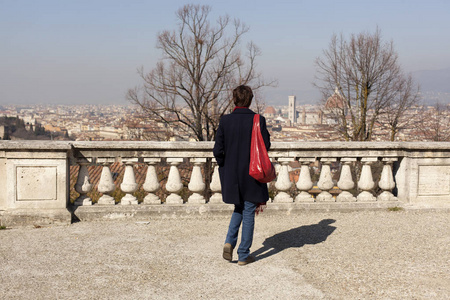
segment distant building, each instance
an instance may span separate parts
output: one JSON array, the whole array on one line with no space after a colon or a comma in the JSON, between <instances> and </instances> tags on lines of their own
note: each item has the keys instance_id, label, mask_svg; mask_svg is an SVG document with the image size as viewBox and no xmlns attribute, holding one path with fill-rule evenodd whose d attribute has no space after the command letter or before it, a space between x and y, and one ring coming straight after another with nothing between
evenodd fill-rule
<instances>
[{"instance_id":1,"label":"distant building","mask_svg":"<svg viewBox=\"0 0 450 300\"><path fill-rule=\"evenodd\" d=\"M289 96L288 114L288 119L290 120L291 124L293 124L297 123L297 119L296 104L296 96Z\"/></svg>"},{"instance_id":2,"label":"distant building","mask_svg":"<svg viewBox=\"0 0 450 300\"><path fill-rule=\"evenodd\" d=\"M342 115L342 111L345 115L347 115L347 111L344 99L337 88L336 87L334 94L328 98L325 104L323 112L326 118L326 123L330 125L334 125L339 123L338 116Z\"/></svg>"},{"instance_id":3,"label":"distant building","mask_svg":"<svg viewBox=\"0 0 450 300\"><path fill-rule=\"evenodd\" d=\"M275 108L271 106L269 106L265 109L264 114L264 116L270 118L275 118L277 113L276 112Z\"/></svg>"},{"instance_id":4,"label":"distant building","mask_svg":"<svg viewBox=\"0 0 450 300\"><path fill-rule=\"evenodd\" d=\"M325 109L329 110L333 110L337 109L341 110L345 108L344 98L342 96L337 88L336 87L334 94L328 98L325 104Z\"/></svg>"}]
</instances>

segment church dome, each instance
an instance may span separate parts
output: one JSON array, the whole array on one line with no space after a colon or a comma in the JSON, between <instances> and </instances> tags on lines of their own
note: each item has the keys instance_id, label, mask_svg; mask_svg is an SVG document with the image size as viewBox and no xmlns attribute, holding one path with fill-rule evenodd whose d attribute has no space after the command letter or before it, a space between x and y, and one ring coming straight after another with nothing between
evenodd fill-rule
<instances>
[{"instance_id":1,"label":"church dome","mask_svg":"<svg viewBox=\"0 0 450 300\"><path fill-rule=\"evenodd\" d=\"M325 107L327 109L333 109L337 108L342 109L344 108L344 99L339 92L337 88L336 87L334 94L326 100Z\"/></svg>"},{"instance_id":2,"label":"church dome","mask_svg":"<svg viewBox=\"0 0 450 300\"><path fill-rule=\"evenodd\" d=\"M267 115L276 115L276 110L273 108L275 107L269 106L265 109L264 114Z\"/></svg>"}]
</instances>

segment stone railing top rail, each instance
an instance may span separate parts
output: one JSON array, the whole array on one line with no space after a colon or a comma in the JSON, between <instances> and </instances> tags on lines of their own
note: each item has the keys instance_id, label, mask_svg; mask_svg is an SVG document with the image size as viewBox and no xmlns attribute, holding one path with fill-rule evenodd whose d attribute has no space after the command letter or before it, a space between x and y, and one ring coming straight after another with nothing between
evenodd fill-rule
<instances>
[{"instance_id":1,"label":"stone railing top rail","mask_svg":"<svg viewBox=\"0 0 450 300\"><path fill-rule=\"evenodd\" d=\"M16 141L4 140L0 142L0 150L38 149L47 150L63 149L63 150L75 148L80 149L112 149L116 150L139 149L211 149L215 143L205 141L201 142L169 141L58 141L24 140ZM411 150L450 150L450 142L357 142L351 141L347 142L343 141L320 141L314 142L301 141L297 142L272 142L271 149L275 150L280 149L301 149L305 150L310 149L388 149Z\"/></svg>"},{"instance_id":2,"label":"stone railing top rail","mask_svg":"<svg viewBox=\"0 0 450 300\"><path fill-rule=\"evenodd\" d=\"M70 143L66 141L51 141L45 140L47 141L33 140L22 140L18 141L16 140L12 141L8 140L2 140L0 143L0 151L21 151L19 150L28 151L32 150L43 151L67 151L73 148Z\"/></svg>"},{"instance_id":3,"label":"stone railing top rail","mask_svg":"<svg viewBox=\"0 0 450 300\"><path fill-rule=\"evenodd\" d=\"M212 148L215 142L167 142L145 141L94 141L84 142L62 141L0 141L0 151L10 152L8 151L71 152L76 157L113 157L117 156L124 157L212 157ZM378 157L394 157L403 156L407 153L421 153L420 156L435 157L450 157L450 142L273 142L269 154L272 157Z\"/></svg>"}]
</instances>

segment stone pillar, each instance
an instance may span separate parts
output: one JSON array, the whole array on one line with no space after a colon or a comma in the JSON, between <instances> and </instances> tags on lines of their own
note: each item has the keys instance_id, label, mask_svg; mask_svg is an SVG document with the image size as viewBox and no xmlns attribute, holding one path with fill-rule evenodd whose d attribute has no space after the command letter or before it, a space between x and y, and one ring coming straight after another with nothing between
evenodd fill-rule
<instances>
[{"instance_id":1,"label":"stone pillar","mask_svg":"<svg viewBox=\"0 0 450 300\"><path fill-rule=\"evenodd\" d=\"M183 204L183 199L178 193L183 189L183 185L181 179L177 166L182 162L183 162L183 158L167 158L167 162L171 164L171 165L166 186L166 190L171 193L166 199L166 204Z\"/></svg>"},{"instance_id":2,"label":"stone pillar","mask_svg":"<svg viewBox=\"0 0 450 300\"><path fill-rule=\"evenodd\" d=\"M147 168L146 178L143 187L144 191L149 193L144 197L143 204L161 204L161 199L155 194L160 188L160 184L157 175L156 171L155 164L161 162L161 158L144 158L144 162L148 164L148 170Z\"/></svg>"},{"instance_id":3,"label":"stone pillar","mask_svg":"<svg viewBox=\"0 0 450 300\"><path fill-rule=\"evenodd\" d=\"M133 166L138 160L137 158L125 158L122 160L125 165L125 171L123 181L121 185L120 186L121 190L127 194L121 199L121 204L124 205L138 204L138 201L136 197L132 195L137 189L138 188L138 184L136 182Z\"/></svg>"},{"instance_id":4,"label":"stone pillar","mask_svg":"<svg viewBox=\"0 0 450 300\"><path fill-rule=\"evenodd\" d=\"M112 196L108 195L113 192L115 188L114 181L109 167L115 160L111 158L98 158L97 161L99 164L103 166L101 175L100 180L98 186L98 191L103 194L99 199L98 202L99 205L115 205L115 200Z\"/></svg>"},{"instance_id":5,"label":"stone pillar","mask_svg":"<svg viewBox=\"0 0 450 300\"><path fill-rule=\"evenodd\" d=\"M356 199L348 190L352 189L355 185L355 184L352 177L350 165L351 163L356 161L356 158L341 158L341 172L339 180L337 184L337 186L343 191L337 196L336 201L341 202L352 202L356 201Z\"/></svg>"},{"instance_id":6,"label":"stone pillar","mask_svg":"<svg viewBox=\"0 0 450 300\"><path fill-rule=\"evenodd\" d=\"M201 171L201 165L206 162L206 158L190 158L190 162L194 164L191 175L189 184L188 185L188 189L194 193L188 198L188 204L203 204L207 202L204 197L201 193L205 190L205 185Z\"/></svg>"},{"instance_id":7,"label":"stone pillar","mask_svg":"<svg viewBox=\"0 0 450 300\"><path fill-rule=\"evenodd\" d=\"M92 190L92 185L89 180L89 175L87 166L92 162L91 158L83 158L76 161L80 166L79 172L76 184L74 189L81 195L74 201L74 205L79 206L88 205L92 205L92 200L86 194Z\"/></svg>"},{"instance_id":8,"label":"stone pillar","mask_svg":"<svg viewBox=\"0 0 450 300\"><path fill-rule=\"evenodd\" d=\"M328 191L332 189L334 186L334 184L332 180L331 167L330 168L331 163L336 161L336 158L321 158L320 161L322 165L321 171L318 183L318 187L322 192L317 196L317 200L318 202L329 201L335 201L332 196Z\"/></svg>"},{"instance_id":9,"label":"stone pillar","mask_svg":"<svg viewBox=\"0 0 450 300\"><path fill-rule=\"evenodd\" d=\"M291 187L292 186L292 182L290 180L288 166L289 162L293 160L290 158L278 158L277 160L281 165L277 178L275 185L275 189L279 190L278 194L274 197L273 202L284 203L286 203L293 202L293 198L287 193Z\"/></svg>"},{"instance_id":10,"label":"stone pillar","mask_svg":"<svg viewBox=\"0 0 450 300\"><path fill-rule=\"evenodd\" d=\"M379 186L383 191L377 198L378 201L396 201L399 199L393 195L391 191L395 188L395 183L392 170L392 164L399 159L395 158L383 158L382 160L384 164L379 183Z\"/></svg>"},{"instance_id":11,"label":"stone pillar","mask_svg":"<svg viewBox=\"0 0 450 300\"><path fill-rule=\"evenodd\" d=\"M309 193L308 192L313 186L313 181L312 183L311 176L309 166L310 163L315 161L315 158L299 158L299 162L301 163L301 168L298 180L296 184L297 189L301 191L295 198L295 202L314 202L314 200L313 196Z\"/></svg>"},{"instance_id":12,"label":"stone pillar","mask_svg":"<svg viewBox=\"0 0 450 300\"><path fill-rule=\"evenodd\" d=\"M363 164L360 178L358 182L358 186L362 191L357 197L357 201L376 201L376 198L369 192L375 185L372 174L371 167L371 163L377 161L377 158L370 157L368 158L362 158L361 161Z\"/></svg>"},{"instance_id":13,"label":"stone pillar","mask_svg":"<svg viewBox=\"0 0 450 300\"><path fill-rule=\"evenodd\" d=\"M209 202L210 203L215 203L213 204L219 203L223 203L222 201L221 186L219 173L218 168L219 168L216 162L215 158L213 158L212 161L214 166L214 170L212 175L212 179L210 185L211 190L214 194L210 197Z\"/></svg>"}]
</instances>

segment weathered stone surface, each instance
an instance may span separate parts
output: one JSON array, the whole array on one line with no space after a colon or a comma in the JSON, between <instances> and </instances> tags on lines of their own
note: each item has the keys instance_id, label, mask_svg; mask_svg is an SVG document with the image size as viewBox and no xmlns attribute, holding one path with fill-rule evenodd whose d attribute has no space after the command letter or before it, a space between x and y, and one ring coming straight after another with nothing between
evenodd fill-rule
<instances>
[{"instance_id":1,"label":"weathered stone surface","mask_svg":"<svg viewBox=\"0 0 450 300\"><path fill-rule=\"evenodd\" d=\"M137 205L138 201L136 197L131 193L133 193L137 190L138 186L136 182L133 166L133 162L129 160L126 164L125 168L125 172L122 184L120 186L121 190L127 194L122 198L120 203L123 205L133 205L131 204Z\"/></svg>"},{"instance_id":2,"label":"weathered stone surface","mask_svg":"<svg viewBox=\"0 0 450 300\"><path fill-rule=\"evenodd\" d=\"M276 189L279 190L278 194L274 197L273 201L282 203L293 202L293 198L287 193L286 193L291 187L293 183L290 180L290 178L288 170L288 164L291 160L283 158L278 161L281 163L281 166L278 173L275 185Z\"/></svg>"},{"instance_id":3,"label":"weathered stone surface","mask_svg":"<svg viewBox=\"0 0 450 300\"><path fill-rule=\"evenodd\" d=\"M71 224L72 216L70 212L65 208L61 209L35 209L37 210L29 209L10 209L6 211L0 212L0 225L9 227L30 226L36 226L59 225L67 225Z\"/></svg>"},{"instance_id":4,"label":"weathered stone surface","mask_svg":"<svg viewBox=\"0 0 450 300\"><path fill-rule=\"evenodd\" d=\"M67 183L68 171L67 159L7 159L6 168L6 176L2 178L6 183L6 209L12 209L21 208L25 209L30 208L34 209L65 208L67 204Z\"/></svg>"},{"instance_id":5,"label":"weathered stone surface","mask_svg":"<svg viewBox=\"0 0 450 300\"><path fill-rule=\"evenodd\" d=\"M418 196L443 195L450 195L450 166L445 166L437 165L435 166L423 165L419 167Z\"/></svg>"},{"instance_id":6,"label":"weathered stone surface","mask_svg":"<svg viewBox=\"0 0 450 300\"><path fill-rule=\"evenodd\" d=\"M0 158L0 191L7 191L7 160L3 158ZM3 210L7 208L7 204L8 194L5 192L0 192L0 210Z\"/></svg>"},{"instance_id":7,"label":"weathered stone surface","mask_svg":"<svg viewBox=\"0 0 450 300\"><path fill-rule=\"evenodd\" d=\"M99 192L103 194L98 200L98 204L103 205L114 205L115 201L113 197L107 194L113 192L115 188L114 182L108 163L104 162L103 165L102 171L99 184L97 188Z\"/></svg>"},{"instance_id":8,"label":"weathered stone surface","mask_svg":"<svg viewBox=\"0 0 450 300\"><path fill-rule=\"evenodd\" d=\"M309 167L309 162L311 162L314 160L310 160L308 161L304 161L302 162L300 174L297 182L296 185L297 189L301 192L295 197L295 202L314 202L314 198L308 192L313 186L313 181L312 183Z\"/></svg>"},{"instance_id":9,"label":"weathered stone surface","mask_svg":"<svg viewBox=\"0 0 450 300\"><path fill-rule=\"evenodd\" d=\"M27 140L19 141L11 141L0 141L0 150L6 150L10 151L15 150L28 152L38 150L46 152L52 152L59 151L66 152L72 148L71 143L64 141L39 141L35 140L31 141Z\"/></svg>"},{"instance_id":10,"label":"weathered stone surface","mask_svg":"<svg viewBox=\"0 0 450 300\"><path fill-rule=\"evenodd\" d=\"M69 164L81 162L96 164L119 162L151 162L171 165L171 171L168 175L169 179L165 188L170 194L165 199L167 205L161 205L158 199L152 199L145 202L157 204L169 210L177 210L177 204L182 204L183 200L178 193L183 186L177 165L187 158L202 163L208 158L212 158L213 142L63 142L41 141L0 141L0 192L0 210L6 212L21 209L35 215L41 210L56 208L66 208L68 202ZM397 197L399 201L393 205L408 204L418 207L450 207L450 143L446 142L433 143L381 142L294 142L285 143L274 142L268 155L283 164L276 184L277 192L274 202L288 202L293 205L301 204L319 207L333 203L299 203L303 201L312 201L316 199L308 197L308 188L311 184L311 179L301 177L297 184L300 190L293 193L289 170L292 161L304 162L303 170L307 169L308 162L313 161L331 162L337 160L348 163L357 159L366 163L363 169L363 178L359 180L359 187L364 191L358 196L359 201L376 201L371 189L374 177L367 162L382 161L390 165L385 166L379 182L379 187L385 191L377 197L379 201L392 202ZM337 197L338 201L355 201L349 193L353 180L349 175L349 166L346 166L339 184L344 191ZM201 174L196 169L188 185L192 191L199 194L189 202L203 202L203 194ZM214 194L206 205L199 204L197 212L206 213L214 206L214 202L220 202L220 185L215 182L211 187ZM319 185L326 191L330 180L322 178ZM336 205L369 205L373 203L340 203ZM125 180L123 187L127 186L132 180ZM159 184L153 177L153 186ZM197 203L188 209L197 209ZM293 197L300 202L293 204ZM107 192L101 185L100 190ZM112 206L104 209L116 209ZM299 206L305 209L310 207Z\"/></svg>"},{"instance_id":11,"label":"weathered stone surface","mask_svg":"<svg viewBox=\"0 0 450 300\"><path fill-rule=\"evenodd\" d=\"M148 167L145 181L143 185L144 190L149 193L144 199L144 203L147 204L161 204L161 199L155 194L154 193L160 189L160 184L157 177L156 170L154 164L160 161L148 161L146 162L150 165Z\"/></svg>"},{"instance_id":12,"label":"weathered stone surface","mask_svg":"<svg viewBox=\"0 0 450 300\"><path fill-rule=\"evenodd\" d=\"M373 180L371 168L370 164L365 163L362 167L361 176L358 182L358 186L362 191L357 197L357 201L376 201L376 197L370 192L368 191L371 190L375 185L375 184ZM368 161L367 159L366 162Z\"/></svg>"},{"instance_id":13,"label":"weathered stone surface","mask_svg":"<svg viewBox=\"0 0 450 300\"><path fill-rule=\"evenodd\" d=\"M403 158L396 173L395 180L397 184L398 196L399 200L408 202L418 207L450 207L450 191L449 182L450 158L420 158L415 157L411 158Z\"/></svg>"},{"instance_id":14,"label":"weathered stone surface","mask_svg":"<svg viewBox=\"0 0 450 300\"><path fill-rule=\"evenodd\" d=\"M391 191L395 188L395 184L392 170L391 166L391 162L388 161L383 167L379 183L378 184L379 186L383 191L377 198L378 201L396 201L397 197L394 196Z\"/></svg>"},{"instance_id":15,"label":"weathered stone surface","mask_svg":"<svg viewBox=\"0 0 450 300\"><path fill-rule=\"evenodd\" d=\"M337 185L342 191L336 198L337 203L338 202L349 202L356 201L356 198L349 192L347 191L353 188L355 184L351 175L350 162L356 160L352 158L343 161L343 166L342 164L340 178L337 184Z\"/></svg>"},{"instance_id":16,"label":"weathered stone surface","mask_svg":"<svg viewBox=\"0 0 450 300\"><path fill-rule=\"evenodd\" d=\"M77 205L92 205L92 200L87 195L87 193L91 191L93 186L90 182L89 177L87 166L90 162L82 162L81 164L80 162L80 167L78 176L77 181L75 185L75 190L80 194L78 198L75 200L74 204Z\"/></svg>"},{"instance_id":17,"label":"weathered stone surface","mask_svg":"<svg viewBox=\"0 0 450 300\"><path fill-rule=\"evenodd\" d=\"M188 185L188 189L193 193L188 199L188 203L193 204L199 204L206 203L206 200L201 193L203 192L206 186L203 180L201 169L201 165L206 162L206 158L190 158L190 162L194 164L192 168L191 178Z\"/></svg>"},{"instance_id":18,"label":"weathered stone surface","mask_svg":"<svg viewBox=\"0 0 450 300\"><path fill-rule=\"evenodd\" d=\"M56 166L17 166L16 171L17 181L17 201L28 201L57 200L57 170Z\"/></svg>"},{"instance_id":19,"label":"weathered stone surface","mask_svg":"<svg viewBox=\"0 0 450 300\"><path fill-rule=\"evenodd\" d=\"M74 212L75 216L82 221L89 221L112 220L123 219L146 220L153 217L164 218L180 218L206 216L219 216L221 215L230 216L235 206L226 204L211 204L188 205L184 204L174 205L169 205L165 204L159 205L143 205L123 206L119 205L110 207L96 205L90 206L81 206L76 208ZM289 215L295 213L300 213L306 211L339 211L343 212L358 211L367 211L385 209L392 207L402 207L401 203L396 202L346 203L329 202L315 203L289 203L269 202L263 212L264 216L277 215Z\"/></svg>"},{"instance_id":20,"label":"weathered stone surface","mask_svg":"<svg viewBox=\"0 0 450 300\"><path fill-rule=\"evenodd\" d=\"M214 158L214 160L213 161L215 165L214 164L214 169L210 186L211 191L214 193L209 199L209 203L214 203L218 204L223 203L222 201L221 186L219 173L218 168L219 168Z\"/></svg>"}]
</instances>

